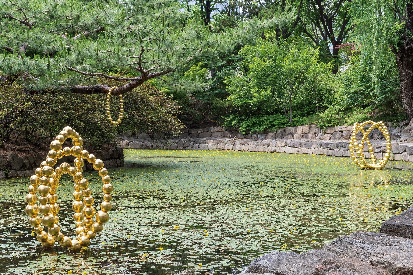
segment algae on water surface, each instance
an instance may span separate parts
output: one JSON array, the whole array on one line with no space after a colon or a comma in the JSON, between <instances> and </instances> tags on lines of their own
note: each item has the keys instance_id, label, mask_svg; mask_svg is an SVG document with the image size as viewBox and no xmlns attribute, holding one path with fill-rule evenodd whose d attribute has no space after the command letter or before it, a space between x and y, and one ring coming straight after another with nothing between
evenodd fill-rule
<instances>
[{"instance_id":1,"label":"algae on water surface","mask_svg":"<svg viewBox=\"0 0 413 275\"><path fill-rule=\"evenodd\" d=\"M321 247L325 243L339 236L359 230L378 231L382 222L410 206L413 201L413 187L411 177L413 164L404 162L389 162L384 171L361 171L349 159L312 155L298 155L240 152L197 151L125 150L125 168L109 170L114 188L113 210L103 232L92 242L91 247L73 255L59 246L45 252L34 237L24 212L24 198L27 193L28 178L0 180L0 274L236 274L254 258L274 250L282 250L299 252ZM66 234L73 235L74 229L71 206L73 183L68 176L63 176L58 191L60 210L59 216L62 229ZM102 192L98 174L93 172L84 174L90 181L96 208L101 203Z\"/></svg>"}]
</instances>

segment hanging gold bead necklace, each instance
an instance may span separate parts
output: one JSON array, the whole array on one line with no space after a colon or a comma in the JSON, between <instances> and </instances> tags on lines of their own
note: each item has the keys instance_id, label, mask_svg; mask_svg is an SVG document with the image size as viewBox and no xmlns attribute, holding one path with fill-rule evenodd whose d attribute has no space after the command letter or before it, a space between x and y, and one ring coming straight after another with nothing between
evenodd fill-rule
<instances>
[{"instance_id":1,"label":"hanging gold bead necklace","mask_svg":"<svg viewBox=\"0 0 413 275\"><path fill-rule=\"evenodd\" d=\"M110 107L110 99L111 93L113 89L117 88L118 87L114 87L110 89L107 95L106 104L106 113L108 117L109 122L113 125L117 126L121 121L123 117L124 112L123 105L123 97L121 93L120 97L120 113L118 118L117 121L113 121L111 116Z\"/></svg>"}]
</instances>

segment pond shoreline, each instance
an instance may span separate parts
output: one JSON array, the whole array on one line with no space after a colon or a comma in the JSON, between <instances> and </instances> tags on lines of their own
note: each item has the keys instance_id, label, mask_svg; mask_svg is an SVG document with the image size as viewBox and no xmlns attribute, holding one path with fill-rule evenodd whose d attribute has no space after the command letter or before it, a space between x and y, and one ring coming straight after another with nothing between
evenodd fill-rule
<instances>
[{"instance_id":1,"label":"pond shoreline","mask_svg":"<svg viewBox=\"0 0 413 275\"><path fill-rule=\"evenodd\" d=\"M413 256L413 226L411 222L413 215L413 206L406 211L399 215L394 216L382 224L380 232L371 232L357 231L350 235L341 236L331 242L320 249L310 250L304 253L285 252L275 251L257 258L252 261L244 270L240 275L268 275L272 274L287 275L314 275L345 274L360 275L413 274L413 263L411 259Z\"/></svg>"},{"instance_id":2,"label":"pond shoreline","mask_svg":"<svg viewBox=\"0 0 413 275\"><path fill-rule=\"evenodd\" d=\"M257 152L322 155L340 157L350 157L350 153L348 148L350 136L353 126L346 126L330 127L323 130L313 125L307 125L303 126L282 128L275 132L271 132L262 134L251 134L245 135L236 131L228 131L221 127L212 127L200 129L186 129L179 137L175 137L168 139L158 140L152 139L148 134L141 134L136 137L132 137L124 135L119 138L118 146L124 149L155 149L178 150L212 150ZM392 152L390 160L400 160L413 162L413 131L412 127L394 127L390 124L386 122L392 141ZM386 143L383 135L376 129L370 133L369 138L373 145L376 159L382 159L386 151ZM365 157L370 158L366 145L365 150Z\"/></svg>"}]
</instances>

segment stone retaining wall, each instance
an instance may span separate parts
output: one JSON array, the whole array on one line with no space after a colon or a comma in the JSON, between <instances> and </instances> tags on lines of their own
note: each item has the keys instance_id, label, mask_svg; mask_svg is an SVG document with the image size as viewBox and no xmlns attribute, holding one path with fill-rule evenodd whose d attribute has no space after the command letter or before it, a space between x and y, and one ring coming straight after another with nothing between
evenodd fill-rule
<instances>
[{"instance_id":1,"label":"stone retaining wall","mask_svg":"<svg viewBox=\"0 0 413 275\"><path fill-rule=\"evenodd\" d=\"M7 178L24 177L28 177L34 174L34 170L40 166L40 163L46 159L47 152L40 153L33 151L27 153L12 151L4 154L0 154L0 179ZM123 149L117 147L115 148L90 151L90 153L95 155L99 159L103 160L106 168L123 167L124 165ZM73 165L74 156L67 156L58 161L59 164L65 161L72 165ZM84 169L89 171L94 170L91 164L90 165L86 160Z\"/></svg>"},{"instance_id":2,"label":"stone retaining wall","mask_svg":"<svg viewBox=\"0 0 413 275\"><path fill-rule=\"evenodd\" d=\"M350 157L348 143L352 130L352 126L346 126L330 127L323 130L314 125L307 125L303 126L282 128L275 132L271 132L262 134L252 134L244 135L236 131L228 131L221 127L213 127L201 129L190 129L185 131L178 137L166 140L152 140L147 134L142 134L135 138L122 136L119 143L120 147L126 149L144 149L197 150L222 150L239 151L302 154L312 154L345 157ZM392 127L392 124L387 123L392 142L392 154L391 159L396 160L413 161L413 127ZM384 137L377 128L370 133L369 138L373 145L376 158L381 159L386 150L386 146ZM370 157L366 145L365 150L366 159Z\"/></svg>"}]
</instances>

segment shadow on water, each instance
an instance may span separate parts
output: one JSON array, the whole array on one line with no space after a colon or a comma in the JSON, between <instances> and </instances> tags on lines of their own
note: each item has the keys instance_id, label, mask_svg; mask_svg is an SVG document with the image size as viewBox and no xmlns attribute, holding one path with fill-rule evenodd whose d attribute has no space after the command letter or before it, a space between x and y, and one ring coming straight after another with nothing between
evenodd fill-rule
<instances>
[{"instance_id":1,"label":"shadow on water","mask_svg":"<svg viewBox=\"0 0 413 275\"><path fill-rule=\"evenodd\" d=\"M113 206L108 223L104 225L104 231L93 240L89 248L78 253L71 253L59 246L44 251L34 237L24 212L24 198L27 193L28 179L0 180L0 274L225 274L237 274L257 256L276 250L301 252L320 247L338 236L351 233L358 230L377 231L383 221L409 207L413 201L413 189L411 183L412 164L395 162L389 163L389 168L382 171L360 171L349 159L319 156L231 152L195 151L125 150L125 168L109 170L115 189L113 195ZM61 179L58 191L60 209L59 216L62 232L73 237L74 225L71 209L73 182L66 176ZM96 172L84 172L90 181L96 209L102 199L101 182Z\"/></svg>"}]
</instances>

